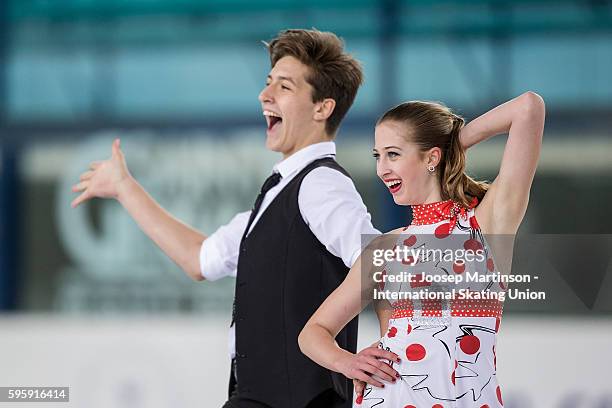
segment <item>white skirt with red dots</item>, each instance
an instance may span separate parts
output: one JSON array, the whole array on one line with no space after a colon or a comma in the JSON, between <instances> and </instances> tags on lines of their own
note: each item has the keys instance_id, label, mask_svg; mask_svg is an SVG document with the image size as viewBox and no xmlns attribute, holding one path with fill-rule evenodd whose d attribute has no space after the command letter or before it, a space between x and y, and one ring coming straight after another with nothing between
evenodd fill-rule
<instances>
[{"instance_id":1,"label":"white skirt with red dots","mask_svg":"<svg viewBox=\"0 0 612 408\"><path fill-rule=\"evenodd\" d=\"M423 318L406 317L390 319L388 334L380 340L379 347L397 354L401 359L400 363L387 361L401 376L395 383L385 382L384 389L367 385L362 397L355 397L354 408L492 408L503 407L501 391L496 378L496 334L499 327L499 319L492 317L464 317L454 316L449 318L428 318L426 324L418 324L423 322Z\"/></svg>"}]
</instances>

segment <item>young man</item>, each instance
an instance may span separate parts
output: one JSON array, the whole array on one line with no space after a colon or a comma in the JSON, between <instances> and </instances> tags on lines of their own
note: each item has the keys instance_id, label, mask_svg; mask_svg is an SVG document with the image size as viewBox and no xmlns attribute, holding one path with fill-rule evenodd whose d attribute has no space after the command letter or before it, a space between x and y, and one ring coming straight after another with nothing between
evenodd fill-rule
<instances>
[{"instance_id":1,"label":"young man","mask_svg":"<svg viewBox=\"0 0 612 408\"><path fill-rule=\"evenodd\" d=\"M312 30L286 30L268 44L272 68L259 98L267 124L266 148L282 154L283 160L275 165L251 211L238 214L227 224L208 237L178 221L160 207L129 174L118 140L113 143L111 159L101 162L94 162L72 191L83 193L73 201L73 207L93 197L115 198L121 203L148 236L194 280L214 280L227 276L236 276L236 288L231 330L232 370L230 381L230 398L223 407L273 407L278 408L351 407L352 385L343 377L318 366L300 352L296 338L306 322L322 302L342 281L361 252L361 234L378 234L371 224L370 217L348 174L336 163L334 138L341 121L352 104L362 80L360 64L344 51L342 42L334 34ZM336 337L340 347L355 351L357 335L357 319ZM381 350L370 348L369 354L372 364L379 364L375 356L390 358Z\"/></svg>"}]
</instances>

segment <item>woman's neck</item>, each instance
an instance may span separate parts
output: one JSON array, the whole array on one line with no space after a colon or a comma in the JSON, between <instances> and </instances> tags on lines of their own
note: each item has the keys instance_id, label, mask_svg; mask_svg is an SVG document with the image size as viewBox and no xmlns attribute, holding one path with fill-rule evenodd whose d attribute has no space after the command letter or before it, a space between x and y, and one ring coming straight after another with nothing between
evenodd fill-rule
<instances>
[{"instance_id":1,"label":"woman's neck","mask_svg":"<svg viewBox=\"0 0 612 408\"><path fill-rule=\"evenodd\" d=\"M436 182L436 185L432 186L432 187L426 196L423 202L418 204L426 204L438 202L443 200L440 187Z\"/></svg>"}]
</instances>

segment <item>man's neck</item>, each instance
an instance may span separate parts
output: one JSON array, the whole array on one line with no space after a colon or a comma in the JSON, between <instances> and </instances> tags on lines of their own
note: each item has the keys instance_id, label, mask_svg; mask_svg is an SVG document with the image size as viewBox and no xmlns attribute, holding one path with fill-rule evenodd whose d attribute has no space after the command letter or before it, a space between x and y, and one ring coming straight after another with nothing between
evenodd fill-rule
<instances>
[{"instance_id":1,"label":"man's neck","mask_svg":"<svg viewBox=\"0 0 612 408\"><path fill-rule=\"evenodd\" d=\"M307 138L299 145L295 147L292 151L287 153L283 153L283 160L286 159L297 152L309 146L319 143L333 141L333 138L328 136L326 133L322 133Z\"/></svg>"}]
</instances>

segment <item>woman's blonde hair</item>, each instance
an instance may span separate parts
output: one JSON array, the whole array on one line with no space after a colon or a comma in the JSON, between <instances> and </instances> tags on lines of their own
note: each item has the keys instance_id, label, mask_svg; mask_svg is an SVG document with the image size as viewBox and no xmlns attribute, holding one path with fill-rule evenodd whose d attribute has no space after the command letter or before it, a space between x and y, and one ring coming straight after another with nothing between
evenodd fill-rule
<instances>
[{"instance_id":1,"label":"woman's blonde hair","mask_svg":"<svg viewBox=\"0 0 612 408\"><path fill-rule=\"evenodd\" d=\"M420 148L421 152L425 152L435 147L440 147L442 155L439 165L438 178L441 185L442 199L451 199L465 207L469 207L474 197L481 201L489 187L487 182L474 180L465 173L465 149L460 145L459 134L465 123L464 118L454 113L442 103L425 101L408 101L396 106L388 111L378 120L377 125L389 121L403 125L406 130L404 137L410 142L414 143Z\"/></svg>"}]
</instances>

